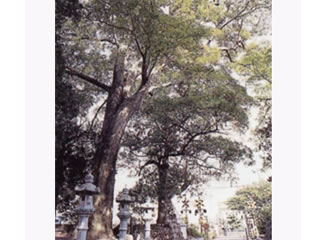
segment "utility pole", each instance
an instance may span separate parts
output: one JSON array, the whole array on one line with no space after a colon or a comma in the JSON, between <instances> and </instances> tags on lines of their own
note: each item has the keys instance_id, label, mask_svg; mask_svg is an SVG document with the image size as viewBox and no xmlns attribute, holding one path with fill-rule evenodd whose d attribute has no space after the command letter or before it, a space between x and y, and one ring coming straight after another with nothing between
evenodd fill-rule
<instances>
[{"instance_id":1,"label":"utility pole","mask_svg":"<svg viewBox=\"0 0 320 240\"><path fill-rule=\"evenodd\" d=\"M206 216L206 221L204 225L205 235L207 240L209 239L209 230L210 224L209 226L208 216Z\"/></svg>"},{"instance_id":2,"label":"utility pole","mask_svg":"<svg viewBox=\"0 0 320 240\"><path fill-rule=\"evenodd\" d=\"M188 228L188 217L189 205L189 201L186 197L186 195L184 195L184 198L182 202L182 208L185 210L183 210L185 214L184 221L184 222L187 226Z\"/></svg>"},{"instance_id":3,"label":"utility pole","mask_svg":"<svg viewBox=\"0 0 320 240\"><path fill-rule=\"evenodd\" d=\"M206 209L204 209L204 205L203 201L200 197L199 195L198 199L195 200L196 204L196 214L199 213L199 222L201 235L203 232L203 222L204 224L203 218L203 214L206 213Z\"/></svg>"}]
</instances>

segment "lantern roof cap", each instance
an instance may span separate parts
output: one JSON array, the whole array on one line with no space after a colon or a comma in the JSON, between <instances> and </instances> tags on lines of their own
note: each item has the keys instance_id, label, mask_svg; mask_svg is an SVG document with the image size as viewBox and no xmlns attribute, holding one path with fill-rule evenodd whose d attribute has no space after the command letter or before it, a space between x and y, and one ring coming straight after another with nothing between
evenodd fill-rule
<instances>
[{"instance_id":1,"label":"lantern roof cap","mask_svg":"<svg viewBox=\"0 0 320 240\"><path fill-rule=\"evenodd\" d=\"M89 173L85 176L85 183L77 186L75 187L75 191L78 193L86 195L95 195L100 193L100 188L93 184L94 180L93 174Z\"/></svg>"},{"instance_id":2,"label":"lantern roof cap","mask_svg":"<svg viewBox=\"0 0 320 240\"><path fill-rule=\"evenodd\" d=\"M116 202L123 203L130 203L135 201L135 197L130 195L129 193L129 189L125 187L121 192L117 195Z\"/></svg>"}]
</instances>

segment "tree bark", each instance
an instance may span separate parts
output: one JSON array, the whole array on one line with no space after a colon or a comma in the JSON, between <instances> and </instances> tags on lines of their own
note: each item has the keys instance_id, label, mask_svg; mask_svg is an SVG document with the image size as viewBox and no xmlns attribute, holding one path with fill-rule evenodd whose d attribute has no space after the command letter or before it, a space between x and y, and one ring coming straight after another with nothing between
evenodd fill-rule
<instances>
[{"instance_id":1,"label":"tree bark","mask_svg":"<svg viewBox=\"0 0 320 240\"><path fill-rule=\"evenodd\" d=\"M112 215L116 169L116 163L117 157L120 147L121 140L127 125L132 116L139 108L146 91L146 89L141 89L132 96L127 98L124 88L125 84L124 73L124 56L118 56L114 69L113 83L109 93L101 136L97 148L94 159L95 167L94 172L96 183L101 189L101 193L96 198L94 205L95 209L89 229L88 236L88 240L107 239L112 239L113 235L112 226Z\"/></svg>"},{"instance_id":2,"label":"tree bark","mask_svg":"<svg viewBox=\"0 0 320 240\"><path fill-rule=\"evenodd\" d=\"M168 222L168 211L170 208L171 201L168 196L167 185L167 178L169 165L167 164L162 164L158 166L159 180L158 199L158 213L157 224L164 224Z\"/></svg>"}]
</instances>

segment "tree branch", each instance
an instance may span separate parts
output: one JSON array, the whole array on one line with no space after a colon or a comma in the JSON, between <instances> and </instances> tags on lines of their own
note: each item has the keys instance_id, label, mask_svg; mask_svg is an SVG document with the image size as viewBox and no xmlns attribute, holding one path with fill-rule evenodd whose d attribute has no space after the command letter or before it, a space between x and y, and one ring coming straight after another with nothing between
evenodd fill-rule
<instances>
[{"instance_id":1,"label":"tree branch","mask_svg":"<svg viewBox=\"0 0 320 240\"><path fill-rule=\"evenodd\" d=\"M89 132L91 132L91 130L94 124L94 122L103 106L107 103L107 99L109 98L105 99L104 101L99 107L93 118L93 121L92 119L89 129L88 133Z\"/></svg>"},{"instance_id":2,"label":"tree branch","mask_svg":"<svg viewBox=\"0 0 320 240\"><path fill-rule=\"evenodd\" d=\"M215 133L219 130L217 129L212 129L214 130L210 130L196 133L192 135L189 131L190 138L186 139L188 141L180 147L180 150L173 153L170 153L164 156L165 157L173 157L185 155L185 151L187 148L193 141L196 137L213 133ZM184 129L185 131L185 128L181 128Z\"/></svg>"},{"instance_id":3,"label":"tree branch","mask_svg":"<svg viewBox=\"0 0 320 240\"><path fill-rule=\"evenodd\" d=\"M78 36L75 34L71 34L70 33L71 37L75 37L74 39L66 37L60 36L60 38L66 41L70 41L81 40L88 41L103 42L107 42L117 47L119 47L119 44L114 41L111 40L107 38L99 38L84 36Z\"/></svg>"},{"instance_id":4,"label":"tree branch","mask_svg":"<svg viewBox=\"0 0 320 240\"><path fill-rule=\"evenodd\" d=\"M190 137L185 145L183 145L180 151L180 155L183 155L185 150L186 150L186 149L196 137L209 134L211 133L215 133L219 130L215 129L214 130L210 130L202 132L199 132L194 134Z\"/></svg>"},{"instance_id":5,"label":"tree branch","mask_svg":"<svg viewBox=\"0 0 320 240\"><path fill-rule=\"evenodd\" d=\"M106 85L91 77L78 72L72 69L67 67L66 69L66 73L72 76L76 76L81 79L98 87L108 92L110 91L111 87Z\"/></svg>"},{"instance_id":6,"label":"tree branch","mask_svg":"<svg viewBox=\"0 0 320 240\"><path fill-rule=\"evenodd\" d=\"M157 63L158 59L160 55L160 53L157 53L155 57L154 61L150 68L148 74L148 76L149 78L154 68Z\"/></svg>"},{"instance_id":7,"label":"tree branch","mask_svg":"<svg viewBox=\"0 0 320 240\"><path fill-rule=\"evenodd\" d=\"M107 38L100 38L102 39L97 38L81 37L80 40L94 41L101 42L107 42L117 47L119 47L119 44Z\"/></svg>"},{"instance_id":8,"label":"tree branch","mask_svg":"<svg viewBox=\"0 0 320 240\"><path fill-rule=\"evenodd\" d=\"M161 84L162 85L153 86L148 89L148 94L152 96L153 94L152 92L155 90L168 87L174 85L174 83L170 82L169 83Z\"/></svg>"},{"instance_id":9,"label":"tree branch","mask_svg":"<svg viewBox=\"0 0 320 240\"><path fill-rule=\"evenodd\" d=\"M154 160L150 160L148 161L140 168L139 172L139 176L140 176L143 169L147 166L153 164L158 166L159 168L159 163Z\"/></svg>"},{"instance_id":10,"label":"tree branch","mask_svg":"<svg viewBox=\"0 0 320 240\"><path fill-rule=\"evenodd\" d=\"M204 159L199 158L195 156L192 157L196 159L196 161L192 162L196 165L201 168L209 169L213 169L218 172L223 173L223 169L218 167L216 167L211 164L210 165L208 164L204 165L198 162L200 161L205 163L205 162L209 157L209 156Z\"/></svg>"},{"instance_id":11,"label":"tree branch","mask_svg":"<svg viewBox=\"0 0 320 240\"><path fill-rule=\"evenodd\" d=\"M238 12L235 16L230 19L220 27L217 27L221 30L226 26L239 17L241 17L241 15L247 8L252 0L249 0L246 4L243 9Z\"/></svg>"},{"instance_id":12,"label":"tree branch","mask_svg":"<svg viewBox=\"0 0 320 240\"><path fill-rule=\"evenodd\" d=\"M234 62L229 51L229 49L221 49L221 50L226 52L227 56L231 63L235 63Z\"/></svg>"}]
</instances>

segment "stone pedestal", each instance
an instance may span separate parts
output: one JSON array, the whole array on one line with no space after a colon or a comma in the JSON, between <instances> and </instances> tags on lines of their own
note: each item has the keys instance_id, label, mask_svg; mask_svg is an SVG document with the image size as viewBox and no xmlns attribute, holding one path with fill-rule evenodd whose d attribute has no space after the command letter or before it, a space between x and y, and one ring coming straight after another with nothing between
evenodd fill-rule
<instances>
[{"instance_id":1,"label":"stone pedestal","mask_svg":"<svg viewBox=\"0 0 320 240\"><path fill-rule=\"evenodd\" d=\"M180 227L180 232L182 233L182 237L185 239L187 239L187 225L185 221L185 218L183 217L178 217L177 219L177 223Z\"/></svg>"},{"instance_id":2,"label":"stone pedestal","mask_svg":"<svg viewBox=\"0 0 320 240\"><path fill-rule=\"evenodd\" d=\"M151 226L152 218L144 218L145 224L144 235L145 233L145 240L150 240L151 238Z\"/></svg>"},{"instance_id":3,"label":"stone pedestal","mask_svg":"<svg viewBox=\"0 0 320 240\"><path fill-rule=\"evenodd\" d=\"M127 234L128 219L130 218L130 214L128 210L126 209L122 209L122 212L121 210L119 214L118 212L118 216L120 219L119 236L119 240L125 240L125 238Z\"/></svg>"},{"instance_id":4,"label":"stone pedestal","mask_svg":"<svg viewBox=\"0 0 320 240\"><path fill-rule=\"evenodd\" d=\"M94 211L85 213L80 213L80 211L78 211L79 218L79 222L77 228L77 240L86 240L87 230L88 232L88 221L89 217L93 212Z\"/></svg>"},{"instance_id":5,"label":"stone pedestal","mask_svg":"<svg viewBox=\"0 0 320 240\"><path fill-rule=\"evenodd\" d=\"M144 204L141 206L141 210L143 210L143 218L142 216L144 223L144 240L150 240L151 238L151 224L153 221L154 216L155 206L153 206L149 204Z\"/></svg>"},{"instance_id":6,"label":"stone pedestal","mask_svg":"<svg viewBox=\"0 0 320 240\"><path fill-rule=\"evenodd\" d=\"M187 224L182 223L181 225L180 223L181 232L183 236L184 239L187 239Z\"/></svg>"}]
</instances>

